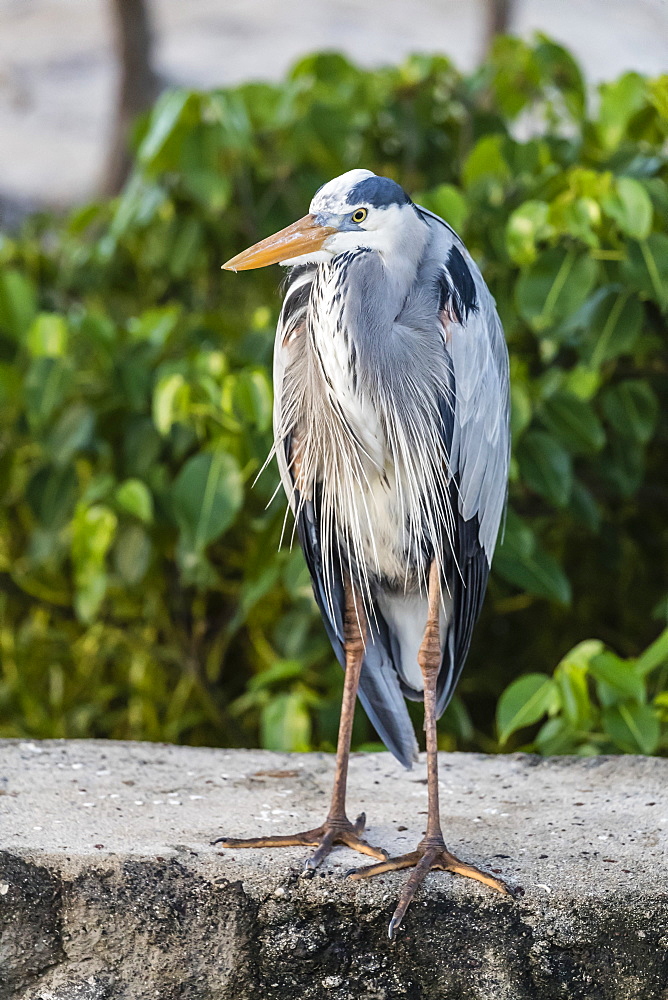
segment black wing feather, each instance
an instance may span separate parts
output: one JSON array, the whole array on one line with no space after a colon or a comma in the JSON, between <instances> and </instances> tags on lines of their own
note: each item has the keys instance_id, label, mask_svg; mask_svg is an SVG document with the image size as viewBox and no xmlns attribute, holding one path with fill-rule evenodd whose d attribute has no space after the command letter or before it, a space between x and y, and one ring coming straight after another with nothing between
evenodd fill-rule
<instances>
[{"instance_id":1,"label":"black wing feather","mask_svg":"<svg viewBox=\"0 0 668 1000\"><path fill-rule=\"evenodd\" d=\"M479 528L477 516L466 522L458 512L456 519L455 543L457 552L457 564L450 563L449 584L453 599L453 618L446 643L439 676L437 695L437 715L441 716L453 695L463 670L470 647L473 631L483 604L489 572L489 565L486 555L479 542ZM456 509L456 496L453 503Z\"/></svg>"},{"instance_id":2,"label":"black wing feather","mask_svg":"<svg viewBox=\"0 0 668 1000\"><path fill-rule=\"evenodd\" d=\"M489 563L479 540L479 521L477 516L465 521L460 510L460 478L455 474L449 488L449 505L454 515L453 552L447 543L443 547L449 556L443 569L446 578L443 582L453 599L452 621L447 624L448 629L437 689L437 715L441 716L453 695L466 661L474 628L483 604L489 573ZM465 324L469 315L478 309L474 282L462 255L454 245L448 255L447 268L439 273L439 311L449 310L459 324ZM457 390L455 372L451 356L446 350L446 361L449 373L449 383L439 400L442 434L448 456L452 455L455 416L454 405Z\"/></svg>"}]
</instances>

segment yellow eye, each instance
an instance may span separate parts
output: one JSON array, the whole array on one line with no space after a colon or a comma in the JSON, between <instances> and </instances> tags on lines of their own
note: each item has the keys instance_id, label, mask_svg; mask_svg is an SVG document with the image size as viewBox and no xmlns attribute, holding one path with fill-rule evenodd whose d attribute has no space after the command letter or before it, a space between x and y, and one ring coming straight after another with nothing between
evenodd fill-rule
<instances>
[{"instance_id":1,"label":"yellow eye","mask_svg":"<svg viewBox=\"0 0 668 1000\"><path fill-rule=\"evenodd\" d=\"M357 224L361 224L366 218L368 213L366 208L358 208L352 215L352 221Z\"/></svg>"}]
</instances>

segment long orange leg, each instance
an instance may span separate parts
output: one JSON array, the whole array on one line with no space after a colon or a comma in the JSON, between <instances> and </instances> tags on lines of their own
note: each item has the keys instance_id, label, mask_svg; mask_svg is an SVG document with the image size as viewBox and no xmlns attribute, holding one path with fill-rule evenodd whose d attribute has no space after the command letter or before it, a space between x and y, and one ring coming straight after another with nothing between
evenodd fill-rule
<instances>
[{"instance_id":1,"label":"long orange leg","mask_svg":"<svg viewBox=\"0 0 668 1000\"><path fill-rule=\"evenodd\" d=\"M353 824L347 817L345 803L350 746L355 704L363 659L366 622L362 605L350 580L345 580L344 636L346 659L345 677L337 747L336 770L329 812L325 822L316 828L292 835L281 835L242 839L222 837L213 842L231 848L277 847L303 845L318 848L306 862L304 872L313 871L330 852L334 845L341 844L367 855L383 860L387 858L387 852L371 845L362 838L366 820L365 813L360 814Z\"/></svg>"},{"instance_id":2,"label":"long orange leg","mask_svg":"<svg viewBox=\"0 0 668 1000\"><path fill-rule=\"evenodd\" d=\"M509 889L502 880L460 860L448 851L444 841L440 823L438 777L436 716L436 687L441 658L439 631L440 580L438 567L435 560L431 565L429 579L429 603L427 623L418 656L424 682L424 704L427 753L428 797L428 816L426 833L414 852L392 858L378 864L354 870L348 874L353 879L360 879L390 871L411 867L413 870L403 889L389 927L389 937L393 937L403 918L413 897L431 869L445 870L480 881L504 894L509 893Z\"/></svg>"}]
</instances>

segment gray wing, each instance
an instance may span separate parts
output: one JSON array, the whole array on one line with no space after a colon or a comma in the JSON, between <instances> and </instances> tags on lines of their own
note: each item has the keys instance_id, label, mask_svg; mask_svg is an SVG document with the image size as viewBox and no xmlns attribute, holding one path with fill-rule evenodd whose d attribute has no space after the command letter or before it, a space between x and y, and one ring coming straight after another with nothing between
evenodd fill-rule
<instances>
[{"instance_id":1,"label":"gray wing","mask_svg":"<svg viewBox=\"0 0 668 1000\"><path fill-rule=\"evenodd\" d=\"M276 333L273 370L274 392L274 447L282 484L296 519L297 533L312 580L314 595L335 655L345 669L343 630L344 603L343 570L336 551L331 553L326 587L324 575L320 531L320 498L317 489L312 497L301 498L295 484L291 458L295 428L292 424L289 400L294 398L294 387L290 385L291 362L304 352L306 334L304 322L313 270L306 267L292 269ZM387 626L381 614L377 613L368 638L360 677L359 698L369 719L384 744L403 765L409 768L417 757L417 743L390 650L391 642Z\"/></svg>"},{"instance_id":2,"label":"gray wing","mask_svg":"<svg viewBox=\"0 0 668 1000\"><path fill-rule=\"evenodd\" d=\"M438 714L445 709L463 669L474 626L480 612L506 499L510 448L509 415L509 369L507 347L493 299L478 268L453 230L433 213L420 209L433 234L429 255L439 294L439 313L445 317L443 348L448 354L455 408L448 403L451 393L443 401L443 428L452 471L451 504L457 520L453 542L455 565L450 567L449 582L454 600L439 680Z\"/></svg>"}]
</instances>

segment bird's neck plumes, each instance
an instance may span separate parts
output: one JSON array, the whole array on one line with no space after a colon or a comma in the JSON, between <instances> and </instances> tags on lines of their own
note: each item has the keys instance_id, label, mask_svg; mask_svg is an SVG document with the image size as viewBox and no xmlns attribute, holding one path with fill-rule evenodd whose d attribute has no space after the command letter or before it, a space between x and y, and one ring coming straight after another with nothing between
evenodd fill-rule
<instances>
[{"instance_id":1,"label":"bird's neck plumes","mask_svg":"<svg viewBox=\"0 0 668 1000\"><path fill-rule=\"evenodd\" d=\"M307 330L310 347L321 368L326 384L342 403L348 398L372 395L381 370L394 361L395 321L405 305L416 277L415 265L406 264L391 243L384 253L363 246L340 254L327 263L321 263L315 269L307 312ZM392 255L389 268L387 255Z\"/></svg>"}]
</instances>

